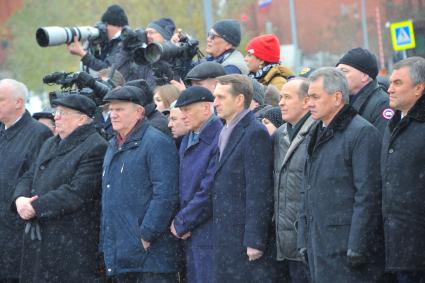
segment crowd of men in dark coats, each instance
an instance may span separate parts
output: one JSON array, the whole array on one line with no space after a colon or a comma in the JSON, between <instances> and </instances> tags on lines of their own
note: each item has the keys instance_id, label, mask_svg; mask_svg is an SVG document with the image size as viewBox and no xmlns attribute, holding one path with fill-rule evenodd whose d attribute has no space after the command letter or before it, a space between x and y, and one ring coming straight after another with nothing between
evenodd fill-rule
<instances>
[{"instance_id":1,"label":"crowd of men in dark coats","mask_svg":"<svg viewBox=\"0 0 425 283\"><path fill-rule=\"evenodd\" d=\"M181 92L169 111L170 131L164 128L164 115L154 109L152 88L148 81L126 83L108 92L103 99L112 136L108 141L100 134L94 116L99 111L92 99L80 94L61 96L52 101L54 132L32 118L25 108L28 91L24 84L11 79L0 80L0 210L0 282L330 282L425 282L424 170L425 158L425 58L409 57L394 65L388 89L384 89L377 83L378 67L376 57L367 49L355 48L343 55L335 67L323 67L304 75L280 80L278 119L265 108L260 70L247 77L245 68L252 68L257 49L274 37L258 38L251 44L244 68L236 47L240 41L240 28L233 19L216 22L209 35L208 46L212 56L189 71L186 77L189 87L174 82ZM149 24L150 37L172 38L168 20L163 19ZM121 7L113 4L101 18L113 24L126 25L126 17ZM81 60L107 64L110 58L103 61L81 53L76 43L68 49L83 56ZM261 70L280 69L275 63Z\"/></svg>"}]
</instances>

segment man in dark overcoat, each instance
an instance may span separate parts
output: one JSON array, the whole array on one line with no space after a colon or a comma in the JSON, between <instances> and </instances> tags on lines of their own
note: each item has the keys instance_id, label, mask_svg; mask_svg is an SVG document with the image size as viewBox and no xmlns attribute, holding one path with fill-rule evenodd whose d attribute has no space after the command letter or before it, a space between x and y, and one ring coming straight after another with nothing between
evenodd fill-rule
<instances>
[{"instance_id":1,"label":"man in dark overcoat","mask_svg":"<svg viewBox=\"0 0 425 283\"><path fill-rule=\"evenodd\" d=\"M381 158L383 201L383 209L385 241L386 270L395 272L399 282L425 282L425 208L424 204L425 196L425 184L424 180L425 170L425 58L412 57L401 61L394 65L394 70L390 79L391 83L389 89L391 108L397 110L384 134Z\"/></svg>"},{"instance_id":2,"label":"man in dark overcoat","mask_svg":"<svg viewBox=\"0 0 425 283\"><path fill-rule=\"evenodd\" d=\"M337 68L341 70L347 78L349 89L349 103L361 116L372 124L383 134L388 121L391 117L388 116L389 102L388 95L384 89L379 85L376 78L378 74L378 63L375 55L368 50L360 47L349 50L337 63Z\"/></svg>"},{"instance_id":3,"label":"man in dark overcoat","mask_svg":"<svg viewBox=\"0 0 425 283\"><path fill-rule=\"evenodd\" d=\"M96 279L99 261L97 253L98 245L101 180L101 168L107 144L97 131L91 118L94 114L96 106L94 102L86 96L78 94L71 94L66 96L58 98L52 102L52 106L56 107L54 115L57 135L47 140L42 147L34 165L18 182L13 198L19 216L26 221L23 243L20 282L92 282Z\"/></svg>"},{"instance_id":4,"label":"man in dark overcoat","mask_svg":"<svg viewBox=\"0 0 425 283\"><path fill-rule=\"evenodd\" d=\"M24 221L11 211L10 205L17 180L27 171L35 160L40 149L44 141L52 135L49 129L32 118L30 114L25 110L25 104L28 93L26 86L19 82L9 79L0 80L0 191L0 263L0 282L18 282L19 270L21 256L20 251L22 244L22 234L24 230Z\"/></svg>"},{"instance_id":5,"label":"man in dark overcoat","mask_svg":"<svg viewBox=\"0 0 425 283\"><path fill-rule=\"evenodd\" d=\"M348 83L343 73L339 69L327 67L316 70L309 76L310 84L308 92L309 100L308 105L313 118L321 121L310 131L307 149L308 154L304 172L303 200L298 227L301 252L307 249L309 265L312 281L317 283L342 282L376 282L383 274L383 242L381 212L381 195L379 167L380 133L375 127L359 115L348 103Z\"/></svg>"},{"instance_id":6,"label":"man in dark overcoat","mask_svg":"<svg viewBox=\"0 0 425 283\"><path fill-rule=\"evenodd\" d=\"M241 75L234 74L219 77L214 94L215 98L214 103L218 116L226 121L219 138L219 159L212 188L213 222L213 282L273 282L275 276L273 250L269 245L273 241L270 236L273 205L272 162L272 146L271 139L266 129L255 117L249 109L253 94L252 83L248 77Z\"/></svg>"},{"instance_id":7,"label":"man in dark overcoat","mask_svg":"<svg viewBox=\"0 0 425 283\"><path fill-rule=\"evenodd\" d=\"M214 97L208 89L198 86L192 86L182 92L176 103L176 107L180 107L183 122L190 132L184 136L179 150L180 162L179 182L180 202L180 208L171 226L172 233L177 237L185 240L186 268L186 274L187 282L191 283L202 282L206 283L212 280L211 268L212 262L212 246L211 231L212 225L211 190L217 158L216 158L218 138L222 127L222 122L214 113L213 103Z\"/></svg>"}]
</instances>

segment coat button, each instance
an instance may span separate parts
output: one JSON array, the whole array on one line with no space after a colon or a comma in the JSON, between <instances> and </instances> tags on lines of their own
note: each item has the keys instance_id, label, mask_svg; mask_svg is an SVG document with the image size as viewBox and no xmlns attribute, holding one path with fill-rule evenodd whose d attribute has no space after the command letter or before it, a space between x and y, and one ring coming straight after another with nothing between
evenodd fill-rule
<instances>
[{"instance_id":1,"label":"coat button","mask_svg":"<svg viewBox=\"0 0 425 283\"><path fill-rule=\"evenodd\" d=\"M111 272L113 270L110 268L109 267L108 272Z\"/></svg>"},{"instance_id":2,"label":"coat button","mask_svg":"<svg viewBox=\"0 0 425 283\"><path fill-rule=\"evenodd\" d=\"M44 164L43 166L42 164L40 167L40 170L44 170L45 168Z\"/></svg>"},{"instance_id":3,"label":"coat button","mask_svg":"<svg viewBox=\"0 0 425 283\"><path fill-rule=\"evenodd\" d=\"M390 152L390 154L394 152L394 149L392 148L390 148L388 152L389 154Z\"/></svg>"},{"instance_id":4,"label":"coat button","mask_svg":"<svg viewBox=\"0 0 425 283\"><path fill-rule=\"evenodd\" d=\"M105 187L110 188L110 185L109 184Z\"/></svg>"}]
</instances>

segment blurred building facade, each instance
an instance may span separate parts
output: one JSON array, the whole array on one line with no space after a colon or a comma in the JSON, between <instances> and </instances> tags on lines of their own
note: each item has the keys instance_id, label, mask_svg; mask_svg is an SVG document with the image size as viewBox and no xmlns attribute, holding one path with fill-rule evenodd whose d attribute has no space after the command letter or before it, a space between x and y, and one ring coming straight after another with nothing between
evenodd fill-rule
<instances>
[{"instance_id":1,"label":"blurred building facade","mask_svg":"<svg viewBox=\"0 0 425 283\"><path fill-rule=\"evenodd\" d=\"M334 64L343 53L354 47L363 46L362 17L362 0L294 0L298 40L298 44L301 54L301 65L316 65L315 67ZM387 67L397 56L392 49L389 24L387 23L408 20L414 20L417 49L408 51L408 55L416 55L425 56L425 24L423 19L425 11L425 0L364 0L368 35L369 49L379 56L379 43L377 17L379 13L382 36L382 47L381 52ZM289 5L290 0L272 0L266 9L260 9L257 2L250 5L242 13L242 20L245 26L245 30L251 33L251 36L273 32L279 37L282 45L292 44L290 12Z\"/></svg>"},{"instance_id":2,"label":"blurred building facade","mask_svg":"<svg viewBox=\"0 0 425 283\"><path fill-rule=\"evenodd\" d=\"M21 9L23 5L22 0L0 0L0 78L8 76L3 73L6 68L4 66L6 59L8 48L10 47L10 43L12 39L12 35L10 29L6 28L5 23L12 14Z\"/></svg>"}]
</instances>

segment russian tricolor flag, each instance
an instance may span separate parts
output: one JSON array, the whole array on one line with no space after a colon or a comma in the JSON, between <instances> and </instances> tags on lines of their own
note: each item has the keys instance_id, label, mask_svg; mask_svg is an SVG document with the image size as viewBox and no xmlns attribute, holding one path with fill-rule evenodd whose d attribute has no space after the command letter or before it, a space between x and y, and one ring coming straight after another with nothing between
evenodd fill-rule
<instances>
[{"instance_id":1,"label":"russian tricolor flag","mask_svg":"<svg viewBox=\"0 0 425 283\"><path fill-rule=\"evenodd\" d=\"M272 0L259 0L258 3L258 5L260 12L267 12L270 6L271 6Z\"/></svg>"}]
</instances>

